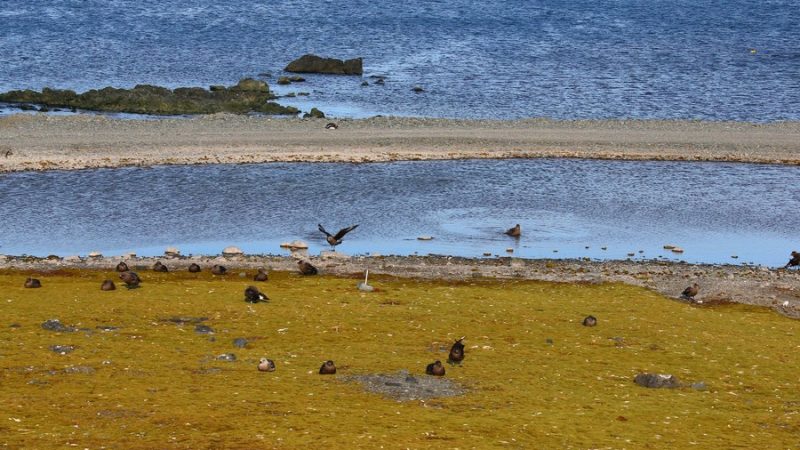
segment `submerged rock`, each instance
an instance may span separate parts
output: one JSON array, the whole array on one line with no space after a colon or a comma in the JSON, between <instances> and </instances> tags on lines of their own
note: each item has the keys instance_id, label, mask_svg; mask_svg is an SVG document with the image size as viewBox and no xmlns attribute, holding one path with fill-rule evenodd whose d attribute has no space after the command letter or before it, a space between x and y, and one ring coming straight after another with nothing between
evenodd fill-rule
<instances>
[{"instance_id":1,"label":"submerged rock","mask_svg":"<svg viewBox=\"0 0 800 450\"><path fill-rule=\"evenodd\" d=\"M311 54L307 54L288 64L284 70L288 72L303 73L337 74L340 75L363 75L363 58L356 58L347 60L343 60L332 58L326 58Z\"/></svg>"}]
</instances>

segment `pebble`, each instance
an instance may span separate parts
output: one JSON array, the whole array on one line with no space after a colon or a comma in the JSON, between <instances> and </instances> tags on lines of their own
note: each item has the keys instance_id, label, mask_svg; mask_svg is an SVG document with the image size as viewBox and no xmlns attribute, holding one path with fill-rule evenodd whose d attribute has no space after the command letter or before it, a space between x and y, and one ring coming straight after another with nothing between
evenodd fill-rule
<instances>
[{"instance_id":1,"label":"pebble","mask_svg":"<svg viewBox=\"0 0 800 450\"><path fill-rule=\"evenodd\" d=\"M49 347L51 351L64 355L68 353L70 353L75 350L75 346L69 345L52 345Z\"/></svg>"},{"instance_id":2,"label":"pebble","mask_svg":"<svg viewBox=\"0 0 800 450\"><path fill-rule=\"evenodd\" d=\"M201 324L197 324L195 328L195 332L202 334L209 334L214 333L214 329L209 326Z\"/></svg>"},{"instance_id":3,"label":"pebble","mask_svg":"<svg viewBox=\"0 0 800 450\"><path fill-rule=\"evenodd\" d=\"M235 354L231 353L223 353L225 354L221 354L216 357L216 360L232 362L237 360L237 358Z\"/></svg>"},{"instance_id":4,"label":"pebble","mask_svg":"<svg viewBox=\"0 0 800 450\"><path fill-rule=\"evenodd\" d=\"M41 327L46 330L57 332L73 332L77 330L76 328L63 325L58 319L50 319L42 323Z\"/></svg>"},{"instance_id":5,"label":"pebble","mask_svg":"<svg viewBox=\"0 0 800 450\"><path fill-rule=\"evenodd\" d=\"M433 238L433 237L429 235L422 235L417 237L418 240L426 241L434 239Z\"/></svg>"},{"instance_id":6,"label":"pebble","mask_svg":"<svg viewBox=\"0 0 800 450\"><path fill-rule=\"evenodd\" d=\"M237 348L246 348L249 343L249 341L245 338L235 338L233 341L233 346Z\"/></svg>"}]
</instances>

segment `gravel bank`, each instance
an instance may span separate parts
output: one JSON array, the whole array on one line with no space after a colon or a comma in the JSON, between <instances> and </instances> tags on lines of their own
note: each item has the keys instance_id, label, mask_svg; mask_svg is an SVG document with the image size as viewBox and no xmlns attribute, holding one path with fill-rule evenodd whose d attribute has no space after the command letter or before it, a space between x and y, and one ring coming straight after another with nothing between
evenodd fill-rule
<instances>
[{"instance_id":1,"label":"gravel bank","mask_svg":"<svg viewBox=\"0 0 800 450\"><path fill-rule=\"evenodd\" d=\"M476 121L381 117L359 120L337 120L338 130L325 130L326 120L281 119L230 115L213 115L187 119L131 120L115 119L99 115L51 116L41 114L19 114L0 118L0 172L179 164L291 162L369 162L436 159L553 157L646 160L732 161L758 163L800 164L800 122L761 124L730 122L670 121L557 121L542 119L510 121Z\"/></svg>"}]
</instances>

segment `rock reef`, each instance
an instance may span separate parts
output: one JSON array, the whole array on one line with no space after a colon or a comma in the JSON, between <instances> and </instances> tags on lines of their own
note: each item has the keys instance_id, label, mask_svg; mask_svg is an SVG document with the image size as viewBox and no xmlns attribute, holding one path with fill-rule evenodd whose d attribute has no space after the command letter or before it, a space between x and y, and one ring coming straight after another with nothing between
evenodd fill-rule
<instances>
[{"instance_id":1,"label":"rock reef","mask_svg":"<svg viewBox=\"0 0 800 450\"><path fill-rule=\"evenodd\" d=\"M343 60L332 58L326 58L311 54L306 54L288 64L284 70L288 72L303 73L335 74L338 75L363 75L363 58L356 58L347 60Z\"/></svg>"}]
</instances>

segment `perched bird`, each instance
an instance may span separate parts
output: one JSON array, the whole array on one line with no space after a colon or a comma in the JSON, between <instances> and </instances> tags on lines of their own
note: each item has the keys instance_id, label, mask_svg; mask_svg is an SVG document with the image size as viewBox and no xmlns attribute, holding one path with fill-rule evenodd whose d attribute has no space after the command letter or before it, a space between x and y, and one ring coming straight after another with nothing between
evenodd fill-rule
<instances>
[{"instance_id":1,"label":"perched bird","mask_svg":"<svg viewBox=\"0 0 800 450\"><path fill-rule=\"evenodd\" d=\"M264 372L272 372L276 369L274 361L270 359L266 358L261 358L259 363L257 367L259 371Z\"/></svg>"},{"instance_id":2,"label":"perched bird","mask_svg":"<svg viewBox=\"0 0 800 450\"><path fill-rule=\"evenodd\" d=\"M786 265L785 268L787 268L800 265L800 252L795 251L791 251L791 258Z\"/></svg>"},{"instance_id":3,"label":"perched bird","mask_svg":"<svg viewBox=\"0 0 800 450\"><path fill-rule=\"evenodd\" d=\"M252 286L248 286L245 290L245 301L249 303L267 302L269 300L267 296L259 291L256 287Z\"/></svg>"},{"instance_id":4,"label":"perched bird","mask_svg":"<svg viewBox=\"0 0 800 450\"><path fill-rule=\"evenodd\" d=\"M521 235L521 228L520 224L516 224L516 226L511 228L504 232L506 234L513 237L520 237Z\"/></svg>"},{"instance_id":5,"label":"perched bird","mask_svg":"<svg viewBox=\"0 0 800 450\"><path fill-rule=\"evenodd\" d=\"M254 277L254 281L258 281L262 282L268 280L268 275L265 269L261 268L259 268L257 273Z\"/></svg>"},{"instance_id":6,"label":"perched bird","mask_svg":"<svg viewBox=\"0 0 800 450\"><path fill-rule=\"evenodd\" d=\"M462 337L454 342L450 350L448 358L448 362L453 363L459 363L463 360L465 356L464 351L464 345L462 342L465 337Z\"/></svg>"},{"instance_id":7,"label":"perched bird","mask_svg":"<svg viewBox=\"0 0 800 450\"><path fill-rule=\"evenodd\" d=\"M158 272L168 272L168 270L167 266L162 263L161 261L157 261L153 266L153 271Z\"/></svg>"},{"instance_id":8,"label":"perched bird","mask_svg":"<svg viewBox=\"0 0 800 450\"><path fill-rule=\"evenodd\" d=\"M592 327L597 325L597 318L592 315L588 315L590 316L585 317L582 323L583 325L588 327Z\"/></svg>"},{"instance_id":9,"label":"perched bird","mask_svg":"<svg viewBox=\"0 0 800 450\"><path fill-rule=\"evenodd\" d=\"M353 230L358 227L358 224L345 228L341 229L334 235L333 235L326 231L322 225L318 223L318 229L326 235L326 241L331 245L333 250L335 251L335 247L341 243L345 235L349 232Z\"/></svg>"},{"instance_id":10,"label":"perched bird","mask_svg":"<svg viewBox=\"0 0 800 450\"><path fill-rule=\"evenodd\" d=\"M201 272L201 267L197 264L196 263L192 263L188 268L188 271L191 273L197 273Z\"/></svg>"},{"instance_id":11,"label":"perched bird","mask_svg":"<svg viewBox=\"0 0 800 450\"><path fill-rule=\"evenodd\" d=\"M212 274L217 275L223 275L227 272L227 268L225 266L219 265L214 265L210 270Z\"/></svg>"},{"instance_id":12,"label":"perched bird","mask_svg":"<svg viewBox=\"0 0 800 450\"><path fill-rule=\"evenodd\" d=\"M308 262L300 260L299 262L298 260L298 267L302 275L316 275L318 272L317 268Z\"/></svg>"},{"instance_id":13,"label":"perched bird","mask_svg":"<svg viewBox=\"0 0 800 450\"><path fill-rule=\"evenodd\" d=\"M689 300L694 301L694 297L698 294L699 290L699 286L700 287L698 283L693 283L692 285L688 287L682 292L681 297Z\"/></svg>"},{"instance_id":14,"label":"perched bird","mask_svg":"<svg viewBox=\"0 0 800 450\"><path fill-rule=\"evenodd\" d=\"M137 273L131 271L128 271L120 273L119 277L125 284L128 289L133 289L139 287L140 281L141 281Z\"/></svg>"},{"instance_id":15,"label":"perched bird","mask_svg":"<svg viewBox=\"0 0 800 450\"><path fill-rule=\"evenodd\" d=\"M117 264L116 269L117 272L124 272L129 270L129 269L128 265L124 262L121 262Z\"/></svg>"},{"instance_id":16,"label":"perched bird","mask_svg":"<svg viewBox=\"0 0 800 450\"><path fill-rule=\"evenodd\" d=\"M426 365L426 374L430 375L439 376L445 376L445 369L441 362L438 360L433 363Z\"/></svg>"},{"instance_id":17,"label":"perched bird","mask_svg":"<svg viewBox=\"0 0 800 450\"><path fill-rule=\"evenodd\" d=\"M41 284L40 280L34 278L28 277L25 282L24 285L25 288L40 288Z\"/></svg>"},{"instance_id":18,"label":"perched bird","mask_svg":"<svg viewBox=\"0 0 800 450\"><path fill-rule=\"evenodd\" d=\"M327 360L329 361L324 362L320 368L319 373L320 374L335 374L336 372L336 368L333 361L331 360Z\"/></svg>"},{"instance_id":19,"label":"perched bird","mask_svg":"<svg viewBox=\"0 0 800 450\"><path fill-rule=\"evenodd\" d=\"M100 289L103 291L111 291L116 290L116 287L113 281L106 279L108 280L104 280L102 284Z\"/></svg>"},{"instance_id":20,"label":"perched bird","mask_svg":"<svg viewBox=\"0 0 800 450\"><path fill-rule=\"evenodd\" d=\"M338 125L336 123L330 122L331 123L327 123L325 127L328 130L334 130L338 129Z\"/></svg>"}]
</instances>

